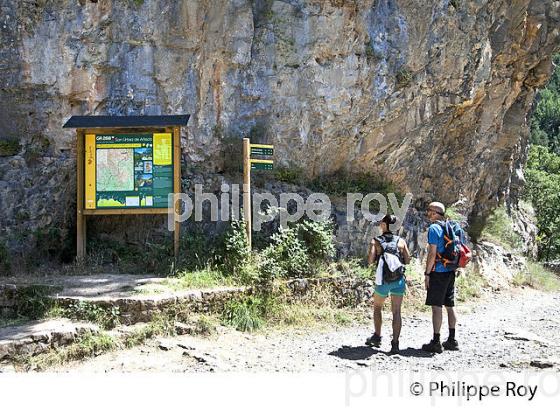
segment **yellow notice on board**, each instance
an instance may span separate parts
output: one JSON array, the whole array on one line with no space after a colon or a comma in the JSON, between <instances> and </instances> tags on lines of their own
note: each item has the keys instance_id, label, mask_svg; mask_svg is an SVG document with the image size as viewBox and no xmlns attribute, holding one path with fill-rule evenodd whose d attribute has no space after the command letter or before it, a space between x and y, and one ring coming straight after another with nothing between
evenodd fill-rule
<instances>
[{"instance_id":1,"label":"yellow notice on board","mask_svg":"<svg viewBox=\"0 0 560 410\"><path fill-rule=\"evenodd\" d=\"M96 139L94 134L86 134L85 137L85 209L96 209Z\"/></svg>"},{"instance_id":2,"label":"yellow notice on board","mask_svg":"<svg viewBox=\"0 0 560 410\"><path fill-rule=\"evenodd\" d=\"M153 133L153 161L154 165L172 165L172 133Z\"/></svg>"}]
</instances>

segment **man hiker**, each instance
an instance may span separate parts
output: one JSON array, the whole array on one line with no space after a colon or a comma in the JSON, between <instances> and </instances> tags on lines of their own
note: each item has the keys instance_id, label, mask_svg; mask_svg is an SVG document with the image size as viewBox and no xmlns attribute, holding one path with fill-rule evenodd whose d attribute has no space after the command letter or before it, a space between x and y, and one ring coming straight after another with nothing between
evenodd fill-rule
<instances>
[{"instance_id":1,"label":"man hiker","mask_svg":"<svg viewBox=\"0 0 560 410\"><path fill-rule=\"evenodd\" d=\"M459 346L455 338L455 332L457 320L454 308L456 265L450 263L441 256L445 253L446 243L449 243L449 238L446 234L445 207L441 202L431 202L427 210L427 217L431 223L428 232L428 254L425 272L425 287L427 291L426 304L432 308L433 338L430 342L422 346L422 350L435 353L442 353L443 349L450 350L458 350ZM442 305L446 306L449 329L449 338L444 342L440 343L440 331L442 323Z\"/></svg>"},{"instance_id":2,"label":"man hiker","mask_svg":"<svg viewBox=\"0 0 560 410\"><path fill-rule=\"evenodd\" d=\"M398 222L394 215L385 215L380 224L381 235L371 240L368 256L368 266L370 266L377 260L378 264L375 277L374 306L374 334L366 340L366 345L381 347L382 310L385 299L390 295L391 297L393 334L390 353L395 354L399 352L399 338L402 326L401 307L406 288L404 265L410 263L410 255L406 242L390 230Z\"/></svg>"}]
</instances>

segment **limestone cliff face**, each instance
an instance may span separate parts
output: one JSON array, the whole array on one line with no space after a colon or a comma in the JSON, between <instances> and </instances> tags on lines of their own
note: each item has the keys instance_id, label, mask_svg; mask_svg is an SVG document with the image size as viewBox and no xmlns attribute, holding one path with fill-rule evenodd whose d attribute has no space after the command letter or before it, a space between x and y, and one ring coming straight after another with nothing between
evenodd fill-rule
<instances>
[{"instance_id":1,"label":"limestone cliff face","mask_svg":"<svg viewBox=\"0 0 560 410\"><path fill-rule=\"evenodd\" d=\"M301 167L309 175L327 174L342 168L382 173L421 201L436 198L447 203L456 203L475 220L517 190L523 179L521 168L526 150L528 116L536 89L545 83L551 71L551 57L559 43L560 1L545 0L253 0L39 0L31 2L0 0L0 138L13 148L0 154L0 200L2 236L37 227L71 227L73 219L74 187L73 133L60 128L71 114L193 114L184 136L184 159L202 172L221 172L224 166L222 144L225 138L251 135L254 139L275 144L280 165Z\"/></svg>"}]
</instances>

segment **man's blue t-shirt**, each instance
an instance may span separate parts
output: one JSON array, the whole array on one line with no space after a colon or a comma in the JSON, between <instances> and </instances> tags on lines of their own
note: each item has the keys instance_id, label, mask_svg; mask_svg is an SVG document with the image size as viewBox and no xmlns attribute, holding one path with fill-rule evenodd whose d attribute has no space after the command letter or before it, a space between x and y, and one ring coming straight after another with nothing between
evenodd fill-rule
<instances>
[{"instance_id":1,"label":"man's blue t-shirt","mask_svg":"<svg viewBox=\"0 0 560 410\"><path fill-rule=\"evenodd\" d=\"M437 223L434 223L430 225L428 232L428 243L431 245L437 245L437 251L440 255L444 252L445 248L443 228ZM442 263L436 259L436 263L435 272L449 272L453 270L449 268L444 267Z\"/></svg>"}]
</instances>

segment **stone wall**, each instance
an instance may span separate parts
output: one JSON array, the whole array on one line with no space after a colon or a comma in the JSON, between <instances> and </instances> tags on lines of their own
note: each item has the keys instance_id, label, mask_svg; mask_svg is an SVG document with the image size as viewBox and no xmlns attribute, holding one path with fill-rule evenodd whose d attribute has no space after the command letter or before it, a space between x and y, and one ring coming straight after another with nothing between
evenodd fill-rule
<instances>
[{"instance_id":1,"label":"stone wall","mask_svg":"<svg viewBox=\"0 0 560 410\"><path fill-rule=\"evenodd\" d=\"M255 293L256 289L248 287L238 287L234 288L219 288L203 290L197 290L150 295L140 295L105 297L73 297L52 295L59 305L68 307L82 301L107 309L117 308L120 323L127 325L150 321L154 315L162 312L179 311L187 314L208 313L221 313L226 303L234 299ZM310 278L294 279L277 283L276 291L285 296L291 301L308 299L320 292L340 306L356 306L368 301L372 297L374 288L372 281L362 279L346 277L328 277L326 278ZM24 290L30 285L1 285L0 290L0 313L9 317L14 311L18 292Z\"/></svg>"}]
</instances>

